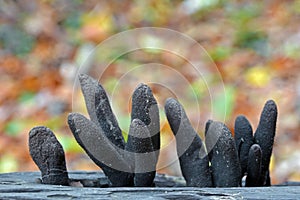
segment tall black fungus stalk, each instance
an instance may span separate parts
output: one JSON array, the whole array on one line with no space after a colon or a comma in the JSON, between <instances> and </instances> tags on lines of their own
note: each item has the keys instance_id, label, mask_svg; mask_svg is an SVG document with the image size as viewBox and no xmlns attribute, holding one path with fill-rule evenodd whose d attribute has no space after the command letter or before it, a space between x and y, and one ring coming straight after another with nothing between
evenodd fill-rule
<instances>
[{"instance_id":1,"label":"tall black fungus stalk","mask_svg":"<svg viewBox=\"0 0 300 200\"><path fill-rule=\"evenodd\" d=\"M133 93L132 98L131 123L128 139L126 146L126 150L135 153L134 158L135 162L131 164L134 172L134 186L152 186L153 181L156 173L156 165L158 160L160 145L160 129L159 112L157 102L153 95L152 90L147 85L143 84L139 84ZM142 174L141 171L145 171Z\"/></svg>"},{"instance_id":2,"label":"tall black fungus stalk","mask_svg":"<svg viewBox=\"0 0 300 200\"><path fill-rule=\"evenodd\" d=\"M105 174L111 182L113 186L152 186L156 171L156 167L160 146L160 138L159 115L157 103L150 88L144 84L140 84L134 91L132 98L132 112L131 117L132 119L127 144L122 137L122 132L114 115L110 106L108 98L106 93L102 86L94 79L86 75L80 75L79 78L86 104L91 120L89 120L80 114L76 113L70 114L68 118L69 126L75 138L80 145L97 165L102 168ZM142 167L144 163L147 163L147 167Z\"/></svg>"},{"instance_id":3,"label":"tall black fungus stalk","mask_svg":"<svg viewBox=\"0 0 300 200\"><path fill-rule=\"evenodd\" d=\"M109 101L108 97L104 89L98 82L98 81L84 74L80 74L79 79L83 95L84 95L86 105L91 121L95 123L98 127L102 129L104 134L109 140L111 142L119 148L124 149L125 143L122 133L115 116L112 111Z\"/></svg>"},{"instance_id":4,"label":"tall black fungus stalk","mask_svg":"<svg viewBox=\"0 0 300 200\"><path fill-rule=\"evenodd\" d=\"M184 177L188 186L201 187L212 187L212 183L211 176L209 169L209 161L205 151L205 148L201 139L193 128L183 108L179 102L172 98L168 98L165 104L165 110L168 121L174 134L176 138L177 152L179 158L181 170Z\"/></svg>"},{"instance_id":5,"label":"tall black fungus stalk","mask_svg":"<svg viewBox=\"0 0 300 200\"><path fill-rule=\"evenodd\" d=\"M252 128L249 122L246 117L241 115L242 116L238 116L235 121L234 132L235 133L234 137L238 152L239 152L239 155L241 167L241 178L244 176L247 171L248 159L249 150L252 145L253 145L254 141Z\"/></svg>"},{"instance_id":6,"label":"tall black fungus stalk","mask_svg":"<svg viewBox=\"0 0 300 200\"><path fill-rule=\"evenodd\" d=\"M206 145L209 155L206 154L206 150L201 139L191 125L181 104L176 99L168 98L165 104L165 110L167 118L173 132L176 137L177 152L179 159L182 173L187 183L187 186L204 187L237 187L240 183L240 165L236 148L235 149L235 144L230 131L225 125L220 122L215 122L211 120L208 121L205 128L206 136ZM209 166L209 160L211 163L211 172Z\"/></svg>"},{"instance_id":7,"label":"tall black fungus stalk","mask_svg":"<svg viewBox=\"0 0 300 200\"><path fill-rule=\"evenodd\" d=\"M176 99L170 98L165 101L165 110L167 118L173 133L176 138L177 154L179 158L181 170L187 186L200 187L236 187L241 186L242 177L246 175L246 187L270 186L269 165L275 136L277 115L277 108L275 102L271 100L267 101L262 111L259 123L254 135L251 125L245 116L238 116L235 122L235 134L234 138L226 125L220 122L209 120L205 127L205 144L201 139L191 124L182 105ZM90 119L78 113L70 113L68 117L68 124L76 140L89 156L103 171L108 178L111 186L116 187L128 186L143 187L154 186L154 181L160 148L160 127L158 106L150 87L144 84L137 85L132 95L132 104L131 121L127 143L124 139L116 118L112 111L107 94L98 81L86 75L80 74L79 79ZM29 145L30 155L42 173L42 184L69 185L70 181L67 172L64 152L62 147L51 130L43 126L39 126L32 129L29 133Z\"/></svg>"},{"instance_id":8,"label":"tall black fungus stalk","mask_svg":"<svg viewBox=\"0 0 300 200\"><path fill-rule=\"evenodd\" d=\"M260 180L261 173L262 167L261 169L262 156L262 152L260 146L257 144L253 144L249 150L247 168L247 174L246 183L246 187L256 187L261 185Z\"/></svg>"},{"instance_id":9,"label":"tall black fungus stalk","mask_svg":"<svg viewBox=\"0 0 300 200\"><path fill-rule=\"evenodd\" d=\"M79 77L81 87L85 100L87 109L91 120L86 119L85 117L77 113L70 114L68 118L68 124L77 142L86 152L89 156L104 172L111 182L113 186L133 186L133 175L127 172L131 171L130 167L123 157L121 150L124 150L125 144L122 134L122 132L120 128L110 106L108 98L104 89L96 80L86 75L82 74ZM116 165L120 169L124 170L116 170Z\"/></svg>"},{"instance_id":10,"label":"tall black fungus stalk","mask_svg":"<svg viewBox=\"0 0 300 200\"><path fill-rule=\"evenodd\" d=\"M269 165L272 152L276 129L277 113L277 107L274 101L270 100L266 102L266 103L261 114L259 124L256 131L254 135L254 139L255 143L259 145L261 149L262 153L261 172L260 180L259 181L260 185L266 186L270 186Z\"/></svg>"},{"instance_id":11,"label":"tall black fungus stalk","mask_svg":"<svg viewBox=\"0 0 300 200\"><path fill-rule=\"evenodd\" d=\"M252 133L252 129L250 124L247 119L243 116L238 116L235 123L235 140L239 153L239 158L241 163L242 169L242 176L247 174L246 182L246 186L270 186L269 166L275 135L276 130L277 112L277 106L273 100L266 101L266 103L261 114L259 124L257 128L253 137Z\"/></svg>"}]
</instances>

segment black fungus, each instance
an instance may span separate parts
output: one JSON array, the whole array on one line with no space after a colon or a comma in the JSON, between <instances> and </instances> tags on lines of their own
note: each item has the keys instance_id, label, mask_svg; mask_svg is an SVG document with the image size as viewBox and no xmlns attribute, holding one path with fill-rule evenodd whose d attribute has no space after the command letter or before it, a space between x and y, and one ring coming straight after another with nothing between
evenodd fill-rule
<instances>
[{"instance_id":1,"label":"black fungus","mask_svg":"<svg viewBox=\"0 0 300 200\"><path fill-rule=\"evenodd\" d=\"M108 178L113 186L132 186L133 178L131 173L129 173L131 170L124 158L122 151L117 148L109 142L108 138L104 134L102 129L98 127L91 121L86 118L82 115L77 113L71 113L68 117L68 123L71 130L75 138L78 143L85 151L94 162L100 167L101 167L105 174Z\"/></svg>"},{"instance_id":2,"label":"black fungus","mask_svg":"<svg viewBox=\"0 0 300 200\"><path fill-rule=\"evenodd\" d=\"M182 173L186 181L187 186L204 187L211 187L212 185L211 175L209 169L209 161L203 144L201 139L193 128L183 108L179 102L172 98L166 100L165 106L165 110L167 117L169 123L174 134L176 138L177 152L179 159Z\"/></svg>"},{"instance_id":3,"label":"black fungus","mask_svg":"<svg viewBox=\"0 0 300 200\"><path fill-rule=\"evenodd\" d=\"M236 146L238 151L241 167L241 176L244 176L247 171L248 157L250 147L253 145L254 141L253 137L253 133L252 128L249 122L245 116L240 115L240 116L237 117L235 121L234 132L235 133L234 136Z\"/></svg>"},{"instance_id":4,"label":"black fungus","mask_svg":"<svg viewBox=\"0 0 300 200\"><path fill-rule=\"evenodd\" d=\"M139 187L146 187L153 186L153 181L155 177L156 171L156 164L157 158L153 146L150 133L146 125L142 121L138 119L134 119L131 123L129 132L128 139L126 146L127 153L130 155L128 160L133 168L134 174L134 186Z\"/></svg>"},{"instance_id":5,"label":"black fungus","mask_svg":"<svg viewBox=\"0 0 300 200\"><path fill-rule=\"evenodd\" d=\"M246 183L246 187L255 187L260 186L260 178L261 170L262 152L260 146L257 144L253 144L250 149L249 152L248 159L247 172Z\"/></svg>"},{"instance_id":6,"label":"black fungus","mask_svg":"<svg viewBox=\"0 0 300 200\"><path fill-rule=\"evenodd\" d=\"M148 128L151 135L152 142L154 150L157 151L157 158L158 156L158 152L160 148L160 129L159 112L157 102L154 97L151 90L147 85L143 84L139 84L135 90L134 91L132 97L131 121L135 119L140 119Z\"/></svg>"},{"instance_id":7,"label":"black fungus","mask_svg":"<svg viewBox=\"0 0 300 200\"><path fill-rule=\"evenodd\" d=\"M53 132L49 128L42 126L38 126L30 130L29 135L29 148L30 154L33 160L40 170L42 177L42 183L46 184L59 185L69 185L69 181L68 174L66 167L65 156L64 151L62 146L56 138Z\"/></svg>"},{"instance_id":8,"label":"black fungus","mask_svg":"<svg viewBox=\"0 0 300 200\"><path fill-rule=\"evenodd\" d=\"M261 173L260 180L260 185L265 186L270 186L270 181L269 172L268 174L270 159L271 157L274 140L276 128L277 114L277 107L274 101L270 100L266 102L266 103L261 114L259 124L255 133L254 138L255 143L259 145L261 149L262 153Z\"/></svg>"},{"instance_id":9,"label":"black fungus","mask_svg":"<svg viewBox=\"0 0 300 200\"><path fill-rule=\"evenodd\" d=\"M98 81L89 76L84 74L80 74L79 79L81 87L85 100L87 109L91 120L103 130L103 132L109 140L111 142L119 148L124 149L125 147L125 142L122 133L115 116L112 111L109 101L108 97L104 89L98 82Z\"/></svg>"},{"instance_id":10,"label":"black fungus","mask_svg":"<svg viewBox=\"0 0 300 200\"><path fill-rule=\"evenodd\" d=\"M206 137L206 145L211 151L211 167L214 187L236 187L240 186L241 170L238 155L235 144L234 140L230 131L224 123L213 121L209 126Z\"/></svg>"}]
</instances>

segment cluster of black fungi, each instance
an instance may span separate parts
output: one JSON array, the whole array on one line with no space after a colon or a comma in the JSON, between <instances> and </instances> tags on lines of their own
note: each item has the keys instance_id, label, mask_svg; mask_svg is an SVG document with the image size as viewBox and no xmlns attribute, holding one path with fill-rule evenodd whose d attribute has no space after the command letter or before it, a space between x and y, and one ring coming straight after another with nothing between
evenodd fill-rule
<instances>
[{"instance_id":1,"label":"cluster of black fungi","mask_svg":"<svg viewBox=\"0 0 300 200\"><path fill-rule=\"evenodd\" d=\"M175 98L168 98L165 103L165 112L169 123L176 140L176 144L181 170L187 186L194 187L239 187L244 186L249 187L270 186L269 166L275 134L277 115L277 106L273 100L267 101L261 113L259 124L254 134L251 126L246 117L241 115L236 118L233 137L226 125L221 122L209 120L205 127L205 139L204 143L193 128L181 104ZM123 138L121 130L111 108L106 92L98 81L85 74L80 74L79 79L90 119L78 113L71 113L68 117L68 124L77 142L94 162L101 168L108 179L111 187L153 187L160 147L160 127L158 106L150 88L144 84L139 84L134 91L132 97L131 122L127 142ZM65 157L63 148L49 128L42 126L32 128L29 134L29 149L31 157L41 172L42 184L69 185L70 181L66 167Z\"/></svg>"}]
</instances>

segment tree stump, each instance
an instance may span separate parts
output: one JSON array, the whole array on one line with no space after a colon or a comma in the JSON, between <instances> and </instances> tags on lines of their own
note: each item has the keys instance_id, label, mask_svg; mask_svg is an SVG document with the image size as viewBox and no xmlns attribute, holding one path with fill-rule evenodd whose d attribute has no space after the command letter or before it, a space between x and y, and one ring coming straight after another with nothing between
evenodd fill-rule
<instances>
[{"instance_id":1,"label":"tree stump","mask_svg":"<svg viewBox=\"0 0 300 200\"><path fill-rule=\"evenodd\" d=\"M0 199L50 199L54 198L63 199L71 199L75 198L82 199L139 199L244 199L298 199L300 196L300 183L294 182L288 182L280 186L247 188L243 187L231 188L206 188L184 187L185 181L180 177L175 177L163 175L157 175L155 179L156 187L108 187L108 181L102 172L92 172L76 171L69 173L70 178L75 182L82 183L85 187L62 186L41 184L39 181L40 176L40 172L20 172L0 174Z\"/></svg>"}]
</instances>

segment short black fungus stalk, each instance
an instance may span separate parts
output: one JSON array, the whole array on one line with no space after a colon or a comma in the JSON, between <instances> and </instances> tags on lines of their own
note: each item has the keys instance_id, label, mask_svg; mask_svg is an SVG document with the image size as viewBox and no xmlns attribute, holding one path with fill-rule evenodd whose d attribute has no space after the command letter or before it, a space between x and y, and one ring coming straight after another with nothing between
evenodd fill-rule
<instances>
[{"instance_id":1,"label":"short black fungus stalk","mask_svg":"<svg viewBox=\"0 0 300 200\"><path fill-rule=\"evenodd\" d=\"M46 184L59 185L69 185L69 181L67 169L66 167L65 156L63 148L53 133L49 128L42 126L38 126L30 130L29 135L29 148L30 154L33 160L40 170L42 178L42 183Z\"/></svg>"},{"instance_id":2,"label":"short black fungus stalk","mask_svg":"<svg viewBox=\"0 0 300 200\"><path fill-rule=\"evenodd\" d=\"M133 169L134 173L134 186L139 187L146 187L153 186L153 181L155 177L156 171L156 165L157 159L154 150L152 142L150 133L146 125L142 121L138 119L134 119L131 123L129 132L128 139L126 146L126 150L129 157L128 161L129 161Z\"/></svg>"},{"instance_id":3,"label":"short black fungus stalk","mask_svg":"<svg viewBox=\"0 0 300 200\"><path fill-rule=\"evenodd\" d=\"M253 144L250 149L249 151L247 168L246 187L256 187L260 186L261 165L262 159L262 152L260 146L257 144Z\"/></svg>"},{"instance_id":4,"label":"short black fungus stalk","mask_svg":"<svg viewBox=\"0 0 300 200\"><path fill-rule=\"evenodd\" d=\"M239 153L239 157L241 166L241 176L243 177L247 171L248 159L249 150L250 148L253 144L254 143L253 134L252 128L249 122L245 116L244 116L241 115L236 118L235 123L234 129L235 133L234 137L237 149Z\"/></svg>"},{"instance_id":5,"label":"short black fungus stalk","mask_svg":"<svg viewBox=\"0 0 300 200\"><path fill-rule=\"evenodd\" d=\"M207 149L211 149L210 151L212 175L213 179L213 183L215 187L236 187L240 186L241 170L238 155L232 135L230 131L225 124L219 122L213 121L215 122L211 122L208 128L206 136L206 141L205 139Z\"/></svg>"}]
</instances>

